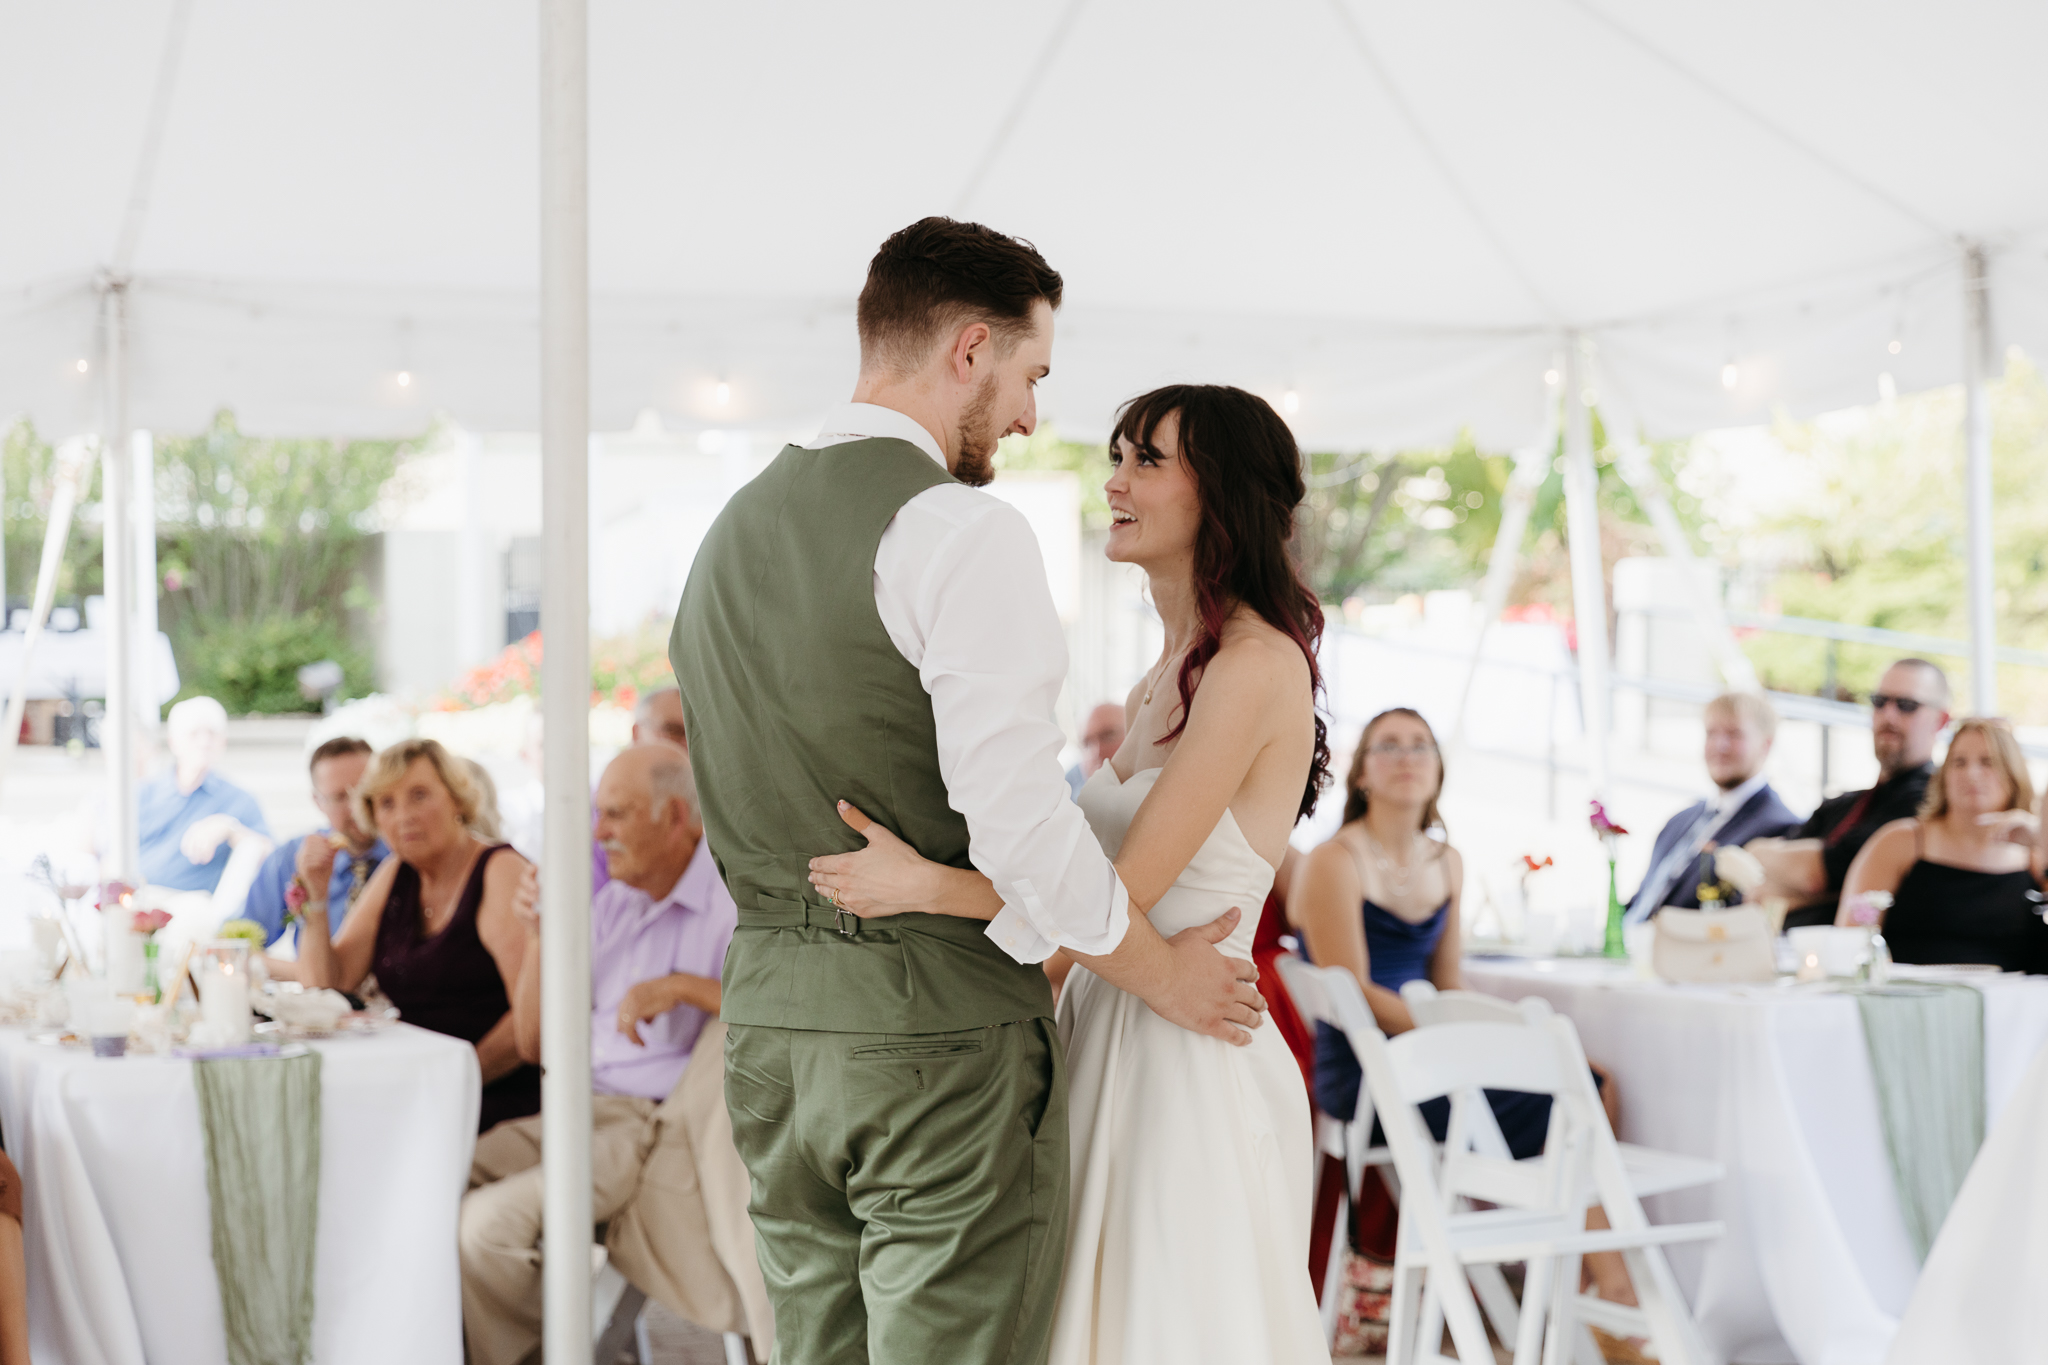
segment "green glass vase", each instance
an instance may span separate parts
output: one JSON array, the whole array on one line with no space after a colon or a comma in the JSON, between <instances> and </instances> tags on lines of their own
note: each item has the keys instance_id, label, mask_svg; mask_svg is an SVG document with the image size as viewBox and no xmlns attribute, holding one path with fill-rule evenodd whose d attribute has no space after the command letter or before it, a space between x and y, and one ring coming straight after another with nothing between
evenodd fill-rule
<instances>
[{"instance_id":1,"label":"green glass vase","mask_svg":"<svg viewBox=\"0 0 2048 1365\"><path fill-rule=\"evenodd\" d=\"M1603 956L1610 959L1626 959L1627 953L1624 935L1624 905L1618 893L1617 861L1611 858L1608 860L1609 872L1609 901L1603 947Z\"/></svg>"}]
</instances>

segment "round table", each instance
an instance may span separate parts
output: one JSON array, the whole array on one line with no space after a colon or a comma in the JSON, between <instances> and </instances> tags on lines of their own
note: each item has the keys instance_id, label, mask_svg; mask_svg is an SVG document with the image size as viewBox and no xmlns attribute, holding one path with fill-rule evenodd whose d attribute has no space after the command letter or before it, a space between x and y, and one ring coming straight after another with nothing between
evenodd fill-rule
<instances>
[{"instance_id":1,"label":"round table","mask_svg":"<svg viewBox=\"0 0 2048 1365\"><path fill-rule=\"evenodd\" d=\"M23 1177L31 1339L38 1360L85 1365L169 1365L219 1365L227 1358L223 1319L212 1258L203 1136L190 1061L156 1057L97 1059L86 1051L31 1042L25 1028L0 1028L0 1132ZM314 1359L328 1365L459 1365L463 1355L456 1225L473 1151L480 1085L473 1047L458 1040L401 1024L380 1033L313 1043L322 1054L321 1161L315 1280Z\"/></svg>"},{"instance_id":2,"label":"round table","mask_svg":"<svg viewBox=\"0 0 2048 1365\"><path fill-rule=\"evenodd\" d=\"M1717 1160L1730 1173L1720 1184L1647 1201L1653 1222L1722 1219L1729 1231L1716 1242L1673 1248L1668 1254L1707 1343L1726 1360L1841 1365L1881 1365L1919 1273L1894 1191L1862 1027L1855 1001L1847 995L1791 985L1677 986L1640 979L1625 964L1596 959L1467 958L1463 973L1471 988L1513 1000L1538 995L1575 1022L1589 1059L1611 1071L1620 1086L1623 1140ZM1972 981L1985 993L1987 1127L1994 1126L2048 1033L2048 978L2001 976Z\"/></svg>"}]
</instances>

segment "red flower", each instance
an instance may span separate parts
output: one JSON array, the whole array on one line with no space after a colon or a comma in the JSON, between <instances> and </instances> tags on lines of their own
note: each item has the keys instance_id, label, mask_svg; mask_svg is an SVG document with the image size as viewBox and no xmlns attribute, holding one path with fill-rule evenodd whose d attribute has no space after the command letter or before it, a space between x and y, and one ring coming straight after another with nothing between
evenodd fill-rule
<instances>
[{"instance_id":1,"label":"red flower","mask_svg":"<svg viewBox=\"0 0 2048 1365\"><path fill-rule=\"evenodd\" d=\"M132 922L134 931L145 936L154 934L169 924L172 917L168 912L158 909L135 912Z\"/></svg>"}]
</instances>

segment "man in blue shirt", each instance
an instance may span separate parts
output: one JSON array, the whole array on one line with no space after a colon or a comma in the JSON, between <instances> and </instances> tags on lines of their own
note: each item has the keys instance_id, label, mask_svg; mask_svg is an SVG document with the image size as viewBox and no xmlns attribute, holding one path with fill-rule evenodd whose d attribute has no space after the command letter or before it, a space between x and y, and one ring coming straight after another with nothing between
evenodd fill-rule
<instances>
[{"instance_id":1,"label":"man in blue shirt","mask_svg":"<svg viewBox=\"0 0 2048 1365\"><path fill-rule=\"evenodd\" d=\"M328 740L314 750L309 761L313 800L327 821L325 828L282 843L266 860L253 881L243 916L265 927L267 943L274 943L284 934L287 891L296 875L312 874L309 881L325 874L332 925L336 931L371 874L390 852L384 842L358 824L350 794L360 782L373 754L372 745L351 735Z\"/></svg>"},{"instance_id":2,"label":"man in blue shirt","mask_svg":"<svg viewBox=\"0 0 2048 1365\"><path fill-rule=\"evenodd\" d=\"M193 697L171 708L166 721L166 739L173 761L171 769L144 782L138 792L138 831L143 878L148 884L180 891L214 891L227 867L232 847L251 835L268 840L269 828L253 795L211 771L226 747L227 716L220 702L208 697Z\"/></svg>"}]
</instances>

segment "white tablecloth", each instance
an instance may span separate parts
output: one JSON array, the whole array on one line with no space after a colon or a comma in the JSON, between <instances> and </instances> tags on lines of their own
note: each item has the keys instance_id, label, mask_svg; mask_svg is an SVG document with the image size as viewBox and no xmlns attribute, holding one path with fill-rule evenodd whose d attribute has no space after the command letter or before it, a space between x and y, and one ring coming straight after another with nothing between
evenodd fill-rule
<instances>
[{"instance_id":1,"label":"white tablecloth","mask_svg":"<svg viewBox=\"0 0 2048 1365\"><path fill-rule=\"evenodd\" d=\"M1889 1365L1937 1365L1941 1362L2048 1362L2048 1180L2048 1048L2041 1051L1987 1139L1929 1255L1892 1346Z\"/></svg>"},{"instance_id":2,"label":"white tablecloth","mask_svg":"<svg viewBox=\"0 0 2048 1365\"><path fill-rule=\"evenodd\" d=\"M1896 1200L1858 1008L1849 996L1773 986L1677 987L1638 980L1626 968L1594 960L1519 961L1472 959L1464 963L1468 985L1509 999L1538 994L1575 1022L1591 1060L1611 1070L1620 1085L1624 1140L1719 1160L1730 1173L1719 1185L1651 1200L1653 1222L1723 1219L1729 1232L1716 1242L1673 1249L1669 1254L1708 1344L1730 1361L1799 1361L1806 1365L1880 1365L1919 1275ZM2048 1033L2048 978L1997 977L1984 982L1988 1117L1995 1126Z\"/></svg>"},{"instance_id":3,"label":"white tablecloth","mask_svg":"<svg viewBox=\"0 0 2048 1365\"><path fill-rule=\"evenodd\" d=\"M32 1344L38 1361L54 1365L205 1365L226 1360L223 1320L211 1252L204 1146L190 1062L150 1057L99 1060L82 1051L29 1043L24 1029L0 1028L0 1117L7 1149L23 1175ZM313 1357L322 1365L460 1365L462 1357L457 1217L473 1151L480 1085L473 1047L445 1036L402 1025L381 1034L323 1042L321 1151Z\"/></svg>"}]
</instances>

